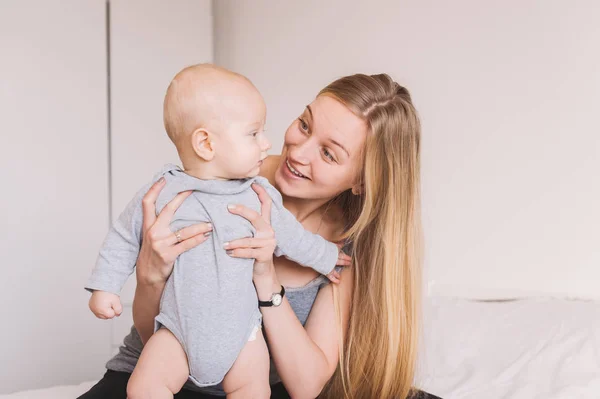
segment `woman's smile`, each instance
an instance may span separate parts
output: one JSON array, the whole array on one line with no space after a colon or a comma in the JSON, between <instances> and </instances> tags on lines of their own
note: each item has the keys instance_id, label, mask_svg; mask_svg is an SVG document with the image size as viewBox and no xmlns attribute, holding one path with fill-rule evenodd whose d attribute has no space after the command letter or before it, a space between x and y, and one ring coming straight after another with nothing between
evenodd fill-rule
<instances>
[{"instance_id":1,"label":"woman's smile","mask_svg":"<svg viewBox=\"0 0 600 399\"><path fill-rule=\"evenodd\" d=\"M285 163L287 167L288 171L290 171L293 175L293 177L298 177L302 179L309 179L301 173L295 168L291 165L289 160L286 157Z\"/></svg>"},{"instance_id":2,"label":"woman's smile","mask_svg":"<svg viewBox=\"0 0 600 399\"><path fill-rule=\"evenodd\" d=\"M291 165L288 159L286 158L285 162L286 168L284 168L285 173L284 174L285 177L293 179L310 179L301 173Z\"/></svg>"}]
</instances>

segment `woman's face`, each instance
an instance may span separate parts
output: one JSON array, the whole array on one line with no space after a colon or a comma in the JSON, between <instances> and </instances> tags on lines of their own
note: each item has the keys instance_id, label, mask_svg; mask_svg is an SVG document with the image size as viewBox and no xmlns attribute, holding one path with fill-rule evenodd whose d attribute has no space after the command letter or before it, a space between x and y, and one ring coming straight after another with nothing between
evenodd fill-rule
<instances>
[{"instance_id":1,"label":"woman's face","mask_svg":"<svg viewBox=\"0 0 600 399\"><path fill-rule=\"evenodd\" d=\"M344 105L332 97L325 95L320 95L311 103L286 131L280 164L275 174L275 181L279 189L285 196L306 199L331 199L344 191L353 187L357 180L358 173L362 167L361 151L366 140L368 128L365 122L354 114Z\"/></svg>"}]
</instances>

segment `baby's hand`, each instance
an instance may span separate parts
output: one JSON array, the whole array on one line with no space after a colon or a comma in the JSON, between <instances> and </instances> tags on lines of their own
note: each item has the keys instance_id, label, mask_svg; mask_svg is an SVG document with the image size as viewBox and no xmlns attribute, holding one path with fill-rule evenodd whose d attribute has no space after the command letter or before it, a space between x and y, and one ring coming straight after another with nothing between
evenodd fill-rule
<instances>
[{"instance_id":1,"label":"baby's hand","mask_svg":"<svg viewBox=\"0 0 600 399\"><path fill-rule=\"evenodd\" d=\"M342 250L343 243L337 243L339 250L338 259L336 265L338 266L342 266L346 267L351 265L351 257L345 254ZM334 283L339 284L341 276L339 272L337 272L334 267L334 270L330 272L327 276L330 281Z\"/></svg>"},{"instance_id":2,"label":"baby's hand","mask_svg":"<svg viewBox=\"0 0 600 399\"><path fill-rule=\"evenodd\" d=\"M89 303L90 310L100 319L111 319L116 316L119 316L122 312L122 307L119 296L115 294L103 291L94 291L91 296Z\"/></svg>"}]
</instances>

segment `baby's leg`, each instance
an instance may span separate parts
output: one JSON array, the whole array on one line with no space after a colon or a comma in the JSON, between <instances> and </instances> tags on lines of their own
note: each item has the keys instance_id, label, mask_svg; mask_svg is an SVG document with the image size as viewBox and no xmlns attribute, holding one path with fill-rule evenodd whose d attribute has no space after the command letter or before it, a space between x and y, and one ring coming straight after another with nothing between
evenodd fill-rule
<instances>
[{"instance_id":1,"label":"baby's leg","mask_svg":"<svg viewBox=\"0 0 600 399\"><path fill-rule=\"evenodd\" d=\"M259 329L256 334L256 339L248 341L242 350L231 368L223 380L223 387L226 393L228 399L266 399L270 398L269 372L270 364L268 350L261 330Z\"/></svg>"},{"instance_id":2,"label":"baby's leg","mask_svg":"<svg viewBox=\"0 0 600 399\"><path fill-rule=\"evenodd\" d=\"M150 398L154 399L171 398L179 391L187 380L189 375L187 357L177 338L164 327L154 333L144 348L127 386L127 399Z\"/></svg>"}]
</instances>

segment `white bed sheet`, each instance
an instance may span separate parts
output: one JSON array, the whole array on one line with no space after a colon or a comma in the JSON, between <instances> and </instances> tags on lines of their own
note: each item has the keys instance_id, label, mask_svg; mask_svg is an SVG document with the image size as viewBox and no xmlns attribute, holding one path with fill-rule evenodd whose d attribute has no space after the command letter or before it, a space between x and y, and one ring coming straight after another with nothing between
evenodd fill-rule
<instances>
[{"instance_id":1,"label":"white bed sheet","mask_svg":"<svg viewBox=\"0 0 600 399\"><path fill-rule=\"evenodd\" d=\"M439 297L426 300L424 308L424 335L416 385L445 399L600 399L600 302L552 299L527 299L502 302L485 302ZM4 395L0 395L0 399L54 399L75 398L90 388L95 382L86 382L76 386L63 386Z\"/></svg>"},{"instance_id":2,"label":"white bed sheet","mask_svg":"<svg viewBox=\"0 0 600 399\"><path fill-rule=\"evenodd\" d=\"M417 379L418 386L445 399L509 399L600 399L600 302L557 299L526 299L503 302L484 302L438 297L427 299L424 309L424 337Z\"/></svg>"},{"instance_id":3,"label":"white bed sheet","mask_svg":"<svg viewBox=\"0 0 600 399\"><path fill-rule=\"evenodd\" d=\"M85 382L78 385L64 386L59 386L43 389L23 391L11 394L0 395L0 399L74 399L87 391L97 382L95 381L88 382Z\"/></svg>"}]
</instances>

